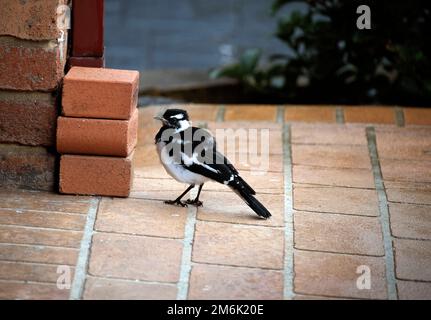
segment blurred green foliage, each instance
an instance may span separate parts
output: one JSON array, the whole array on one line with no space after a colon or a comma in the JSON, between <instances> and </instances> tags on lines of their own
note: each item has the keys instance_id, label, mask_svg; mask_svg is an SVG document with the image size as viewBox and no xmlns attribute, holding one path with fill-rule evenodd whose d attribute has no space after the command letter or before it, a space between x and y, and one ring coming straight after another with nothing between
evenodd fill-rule
<instances>
[{"instance_id":1,"label":"blurred green foliage","mask_svg":"<svg viewBox=\"0 0 431 320\"><path fill-rule=\"evenodd\" d=\"M431 12L431 1L407 0L351 0L347 1L337 0L276 0L272 6L272 14L278 19L276 35L287 47L286 52L271 56L269 61L262 61L262 52L257 49L247 50L237 63L215 69L210 74L212 78L227 77L238 79L246 93L269 102L354 104L371 103L410 105L431 105L431 58L430 54ZM371 8L371 29L358 29L356 23L360 14L356 13L357 7L364 4ZM306 10L297 11L283 10L292 2L305 4Z\"/></svg>"}]
</instances>

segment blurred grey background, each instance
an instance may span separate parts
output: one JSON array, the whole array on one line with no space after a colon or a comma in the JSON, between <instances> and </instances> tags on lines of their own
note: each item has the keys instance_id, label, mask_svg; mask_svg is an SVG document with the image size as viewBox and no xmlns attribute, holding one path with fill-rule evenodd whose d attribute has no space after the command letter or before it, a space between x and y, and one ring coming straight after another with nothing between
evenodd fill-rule
<instances>
[{"instance_id":1,"label":"blurred grey background","mask_svg":"<svg viewBox=\"0 0 431 320\"><path fill-rule=\"evenodd\" d=\"M197 69L204 70L231 62L241 54L246 48L260 47L266 55L276 52L280 53L286 48L273 36L276 29L276 19L270 17L270 11L272 0L118 0L105 0L105 29L106 61L107 67L143 70L162 69Z\"/></svg>"}]
</instances>

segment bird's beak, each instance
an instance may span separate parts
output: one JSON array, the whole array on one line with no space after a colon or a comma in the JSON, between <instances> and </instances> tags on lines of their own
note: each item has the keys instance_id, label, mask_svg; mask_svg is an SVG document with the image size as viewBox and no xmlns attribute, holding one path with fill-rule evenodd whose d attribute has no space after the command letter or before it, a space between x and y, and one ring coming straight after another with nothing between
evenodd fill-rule
<instances>
[{"instance_id":1,"label":"bird's beak","mask_svg":"<svg viewBox=\"0 0 431 320\"><path fill-rule=\"evenodd\" d=\"M159 116L155 116L154 119L162 121L162 123L166 125L168 122L167 120Z\"/></svg>"}]
</instances>

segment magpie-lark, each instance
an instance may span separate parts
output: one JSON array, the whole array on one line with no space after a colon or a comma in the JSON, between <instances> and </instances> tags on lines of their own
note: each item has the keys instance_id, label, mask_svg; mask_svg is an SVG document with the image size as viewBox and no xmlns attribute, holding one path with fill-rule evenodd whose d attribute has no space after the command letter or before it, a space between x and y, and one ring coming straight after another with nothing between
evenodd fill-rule
<instances>
[{"instance_id":1,"label":"magpie-lark","mask_svg":"<svg viewBox=\"0 0 431 320\"><path fill-rule=\"evenodd\" d=\"M160 160L169 175L178 181L190 185L177 199L173 200L165 201L165 203L183 206L192 205L201 206L202 203L199 198L203 185L208 181L215 181L227 185L245 201L249 207L253 210L261 217L267 219L272 215L253 195L257 194L240 176L238 172L232 164L224 155L217 151L215 139L208 130L192 126L186 111L179 109L168 109L160 116L154 117L162 122L162 126L155 137L155 141ZM182 202L181 200L193 187L199 185L197 197L193 200L189 200Z\"/></svg>"}]
</instances>

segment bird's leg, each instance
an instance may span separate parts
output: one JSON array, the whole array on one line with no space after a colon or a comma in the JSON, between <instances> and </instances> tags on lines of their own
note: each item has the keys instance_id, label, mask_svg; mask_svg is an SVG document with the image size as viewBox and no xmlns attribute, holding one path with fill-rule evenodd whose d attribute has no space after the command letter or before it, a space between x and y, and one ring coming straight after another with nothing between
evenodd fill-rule
<instances>
[{"instance_id":1,"label":"bird's leg","mask_svg":"<svg viewBox=\"0 0 431 320\"><path fill-rule=\"evenodd\" d=\"M173 200L169 200L163 201L167 204L179 205L183 207L187 206L187 204L183 202L180 201L184 196L186 194L194 187L194 185L190 185L177 199Z\"/></svg>"},{"instance_id":2,"label":"bird's leg","mask_svg":"<svg viewBox=\"0 0 431 320\"><path fill-rule=\"evenodd\" d=\"M199 202L199 198L203 185L202 183L199 187L197 196L196 197L194 200L189 199L185 202L188 204L194 205L198 207L203 205L203 204L200 200Z\"/></svg>"}]
</instances>

